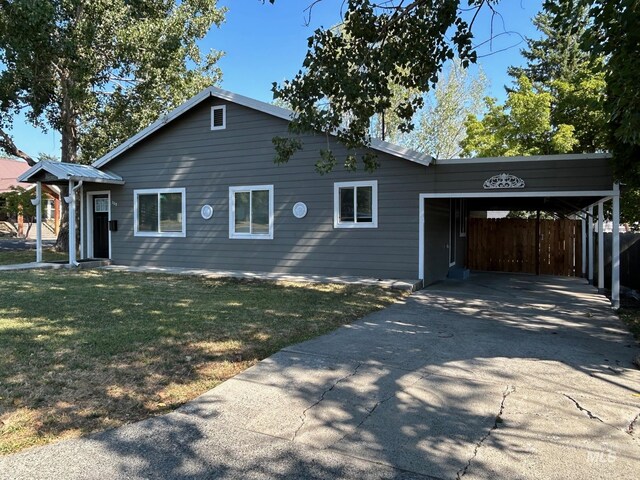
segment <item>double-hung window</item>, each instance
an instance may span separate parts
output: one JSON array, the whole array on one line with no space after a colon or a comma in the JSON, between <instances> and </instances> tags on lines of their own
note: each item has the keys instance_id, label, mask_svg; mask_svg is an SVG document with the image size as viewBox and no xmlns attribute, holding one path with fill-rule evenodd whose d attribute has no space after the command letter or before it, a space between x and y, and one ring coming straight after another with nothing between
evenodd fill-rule
<instances>
[{"instance_id":1,"label":"double-hung window","mask_svg":"<svg viewBox=\"0 0 640 480\"><path fill-rule=\"evenodd\" d=\"M356 182L336 182L334 185L334 228L377 228L378 224L378 214L377 181L360 181Z\"/></svg>"},{"instance_id":2,"label":"double-hung window","mask_svg":"<svg viewBox=\"0 0 640 480\"><path fill-rule=\"evenodd\" d=\"M229 188L229 238L263 239L273 239L273 198L274 194L273 185L261 185L259 186L238 186Z\"/></svg>"},{"instance_id":3,"label":"double-hung window","mask_svg":"<svg viewBox=\"0 0 640 480\"><path fill-rule=\"evenodd\" d=\"M185 215L186 209L186 194L184 188L167 188L163 189L146 189L134 190L134 236L160 237L186 237Z\"/></svg>"}]
</instances>

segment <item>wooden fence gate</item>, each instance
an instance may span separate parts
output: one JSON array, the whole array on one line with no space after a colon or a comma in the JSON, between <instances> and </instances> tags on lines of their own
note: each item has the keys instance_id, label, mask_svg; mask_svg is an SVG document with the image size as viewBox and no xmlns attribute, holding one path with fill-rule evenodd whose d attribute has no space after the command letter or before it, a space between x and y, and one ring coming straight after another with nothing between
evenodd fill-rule
<instances>
[{"instance_id":1,"label":"wooden fence gate","mask_svg":"<svg viewBox=\"0 0 640 480\"><path fill-rule=\"evenodd\" d=\"M540 220L538 225L535 219L484 219L470 218L468 226L468 269L483 271L495 271L540 274L560 276L580 276L582 271L582 242L580 221L567 219L555 220Z\"/></svg>"}]
</instances>

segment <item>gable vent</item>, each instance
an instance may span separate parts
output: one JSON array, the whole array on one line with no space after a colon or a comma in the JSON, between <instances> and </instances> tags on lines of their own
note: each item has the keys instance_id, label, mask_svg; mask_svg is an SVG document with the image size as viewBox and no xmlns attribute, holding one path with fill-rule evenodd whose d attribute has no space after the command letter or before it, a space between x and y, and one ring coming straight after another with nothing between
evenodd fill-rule
<instances>
[{"instance_id":1,"label":"gable vent","mask_svg":"<svg viewBox=\"0 0 640 480\"><path fill-rule=\"evenodd\" d=\"M212 107L211 112L211 130L220 130L226 128L226 106L218 106Z\"/></svg>"}]
</instances>

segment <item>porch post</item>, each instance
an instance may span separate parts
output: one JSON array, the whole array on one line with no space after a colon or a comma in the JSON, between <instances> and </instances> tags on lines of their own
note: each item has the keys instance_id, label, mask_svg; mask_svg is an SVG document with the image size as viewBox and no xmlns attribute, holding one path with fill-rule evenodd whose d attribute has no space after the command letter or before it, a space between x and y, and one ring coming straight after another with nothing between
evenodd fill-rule
<instances>
[{"instance_id":1,"label":"porch post","mask_svg":"<svg viewBox=\"0 0 640 480\"><path fill-rule=\"evenodd\" d=\"M619 184L615 182L614 187L615 194L612 199L613 204L612 215L612 280L611 299L613 308L617 310L620 306L620 243L619 235L620 213Z\"/></svg>"},{"instance_id":2,"label":"porch post","mask_svg":"<svg viewBox=\"0 0 640 480\"><path fill-rule=\"evenodd\" d=\"M586 278L587 260L587 246L586 223L586 213L583 209L581 217L582 239L582 246L581 250L582 260L582 268L581 266L582 274L582 278Z\"/></svg>"},{"instance_id":3,"label":"porch post","mask_svg":"<svg viewBox=\"0 0 640 480\"><path fill-rule=\"evenodd\" d=\"M604 202L600 201L598 204L598 289L600 293L603 293L605 288L604 281L604 234L603 230L604 218Z\"/></svg>"},{"instance_id":4,"label":"porch post","mask_svg":"<svg viewBox=\"0 0 640 480\"><path fill-rule=\"evenodd\" d=\"M42 185L39 180L36 184L36 250L36 262L41 263L43 259L42 252Z\"/></svg>"},{"instance_id":5,"label":"porch post","mask_svg":"<svg viewBox=\"0 0 640 480\"><path fill-rule=\"evenodd\" d=\"M594 250L593 233L594 229L593 214L593 206L588 206L588 226L587 230L588 252L588 280L590 284L593 284L594 270Z\"/></svg>"},{"instance_id":6,"label":"porch post","mask_svg":"<svg viewBox=\"0 0 640 480\"><path fill-rule=\"evenodd\" d=\"M76 261L76 211L75 200L74 181L70 180L69 183L68 208L69 224L69 236L68 240L69 250L69 265L75 265Z\"/></svg>"}]
</instances>

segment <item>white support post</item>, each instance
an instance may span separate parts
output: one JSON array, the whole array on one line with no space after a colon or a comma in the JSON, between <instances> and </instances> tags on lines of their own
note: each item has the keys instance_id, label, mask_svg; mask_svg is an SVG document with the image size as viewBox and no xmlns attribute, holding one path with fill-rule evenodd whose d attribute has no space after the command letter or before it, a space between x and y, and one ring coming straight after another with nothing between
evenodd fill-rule
<instances>
[{"instance_id":1,"label":"white support post","mask_svg":"<svg viewBox=\"0 0 640 480\"><path fill-rule=\"evenodd\" d=\"M36 262L40 263L43 261L42 248L42 185L39 180L36 184L36 250Z\"/></svg>"},{"instance_id":2,"label":"white support post","mask_svg":"<svg viewBox=\"0 0 640 480\"><path fill-rule=\"evenodd\" d=\"M582 258L582 278L586 278L587 264L587 235L586 231L587 221L586 212L582 211L581 219L582 237L582 246L581 250Z\"/></svg>"},{"instance_id":3,"label":"white support post","mask_svg":"<svg viewBox=\"0 0 640 480\"><path fill-rule=\"evenodd\" d=\"M598 288L600 293L603 293L605 288L604 281L604 233L603 229L604 223L604 201L600 201L598 204Z\"/></svg>"},{"instance_id":4,"label":"white support post","mask_svg":"<svg viewBox=\"0 0 640 480\"><path fill-rule=\"evenodd\" d=\"M620 214L619 184L615 182L614 187L615 194L612 199L613 204L612 213L612 280L611 299L613 308L617 310L620 306L620 240L619 236Z\"/></svg>"},{"instance_id":5,"label":"white support post","mask_svg":"<svg viewBox=\"0 0 640 480\"><path fill-rule=\"evenodd\" d=\"M588 211L588 226L587 230L588 252L588 280L590 284L593 284L594 272L594 248L593 233L594 229L593 214L593 206L589 206Z\"/></svg>"},{"instance_id":6,"label":"white support post","mask_svg":"<svg viewBox=\"0 0 640 480\"><path fill-rule=\"evenodd\" d=\"M68 239L69 251L69 265L73 266L77 263L76 260L76 209L75 200L74 181L70 180L69 183L68 207L69 225L69 235Z\"/></svg>"}]
</instances>

